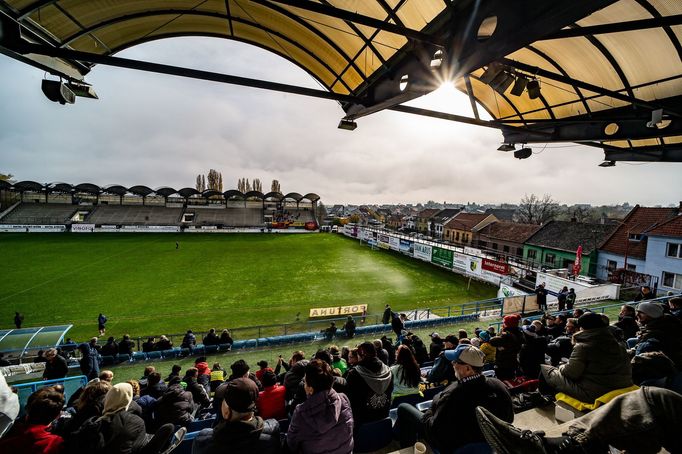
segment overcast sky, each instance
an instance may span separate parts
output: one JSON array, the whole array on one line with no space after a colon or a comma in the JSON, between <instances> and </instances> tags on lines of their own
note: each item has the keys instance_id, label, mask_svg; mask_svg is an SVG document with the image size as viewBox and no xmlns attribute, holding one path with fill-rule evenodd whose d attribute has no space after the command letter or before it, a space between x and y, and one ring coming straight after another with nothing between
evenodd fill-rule
<instances>
[{"instance_id":1,"label":"overcast sky","mask_svg":"<svg viewBox=\"0 0 682 454\"><path fill-rule=\"evenodd\" d=\"M274 92L101 66L97 66L87 78L99 95L99 100L78 99L75 105L62 106L46 100L39 87L44 73L0 54L0 173L13 173L17 179L54 182L163 186L180 187L193 186L196 176L213 168L223 173L224 189L235 188L238 177L260 178L267 192L272 179L279 179L283 192L318 193L324 203L417 203L429 200L453 202L516 203L527 193L549 194L562 203L612 204L626 201L643 205L676 204L682 199L682 164L619 164L613 168L599 168L604 153L598 149L566 144L535 145L533 157L520 162L507 153L496 151L502 134L494 130L394 112L384 112L360 119L354 133L336 129L343 112L336 102ZM320 88L311 76L289 62L252 46L224 40L201 38L182 38L149 43L123 52L118 56L177 65L316 88ZM467 96L447 87L411 103L418 106L472 116Z\"/></svg>"}]
</instances>

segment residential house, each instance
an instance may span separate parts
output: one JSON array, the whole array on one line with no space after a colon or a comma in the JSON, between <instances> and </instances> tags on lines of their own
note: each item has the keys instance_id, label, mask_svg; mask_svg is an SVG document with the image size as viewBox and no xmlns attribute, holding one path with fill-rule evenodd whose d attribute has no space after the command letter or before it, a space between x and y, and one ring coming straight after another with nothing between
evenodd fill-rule
<instances>
[{"instance_id":1,"label":"residential house","mask_svg":"<svg viewBox=\"0 0 682 454\"><path fill-rule=\"evenodd\" d=\"M477 239L474 238L478 231L487 225L498 220L494 216L482 213L469 213L461 212L444 225L444 240L460 245L469 246L477 244Z\"/></svg>"},{"instance_id":2,"label":"residential house","mask_svg":"<svg viewBox=\"0 0 682 454\"><path fill-rule=\"evenodd\" d=\"M518 209L512 208L490 208L484 211L485 214L491 214L495 216L499 221L504 221L513 222L514 216Z\"/></svg>"},{"instance_id":3,"label":"residential house","mask_svg":"<svg viewBox=\"0 0 682 454\"><path fill-rule=\"evenodd\" d=\"M409 216L404 216L401 221L401 228L406 231L415 231L416 229L416 216L412 215L407 215Z\"/></svg>"},{"instance_id":4,"label":"residential house","mask_svg":"<svg viewBox=\"0 0 682 454\"><path fill-rule=\"evenodd\" d=\"M433 237L438 238L443 238L443 233L445 224L446 224L459 213L461 212L461 208L452 208L448 209L444 209L435 214L431 219L433 231Z\"/></svg>"},{"instance_id":5,"label":"residential house","mask_svg":"<svg viewBox=\"0 0 682 454\"><path fill-rule=\"evenodd\" d=\"M597 278L608 281L616 270L623 269L632 272L645 273L648 244L648 236L649 232L677 215L679 209L669 208L641 207L637 204L627 215L616 229L599 249L597 272Z\"/></svg>"},{"instance_id":6,"label":"residential house","mask_svg":"<svg viewBox=\"0 0 682 454\"><path fill-rule=\"evenodd\" d=\"M432 209L431 208L422 210L417 214L417 218L416 227L418 232L430 235L432 231L432 227L431 218L441 210L439 209Z\"/></svg>"},{"instance_id":7,"label":"residential house","mask_svg":"<svg viewBox=\"0 0 682 454\"><path fill-rule=\"evenodd\" d=\"M540 225L532 224L525 224L510 222L493 222L478 230L478 238L476 244L478 248L487 251L506 257L523 257L524 243L542 227Z\"/></svg>"},{"instance_id":8,"label":"residential house","mask_svg":"<svg viewBox=\"0 0 682 454\"><path fill-rule=\"evenodd\" d=\"M593 224L564 221L549 221L527 240L524 246L524 258L537 266L555 269L571 268L574 264L578 247L582 245L582 255L581 274L595 276L597 268L597 249L617 227L617 225L603 224Z\"/></svg>"},{"instance_id":9,"label":"residential house","mask_svg":"<svg viewBox=\"0 0 682 454\"><path fill-rule=\"evenodd\" d=\"M682 289L682 212L673 218L648 231L648 244L646 254L646 260L645 273L658 278L658 286L659 294L662 292L672 291L679 293Z\"/></svg>"},{"instance_id":10,"label":"residential house","mask_svg":"<svg viewBox=\"0 0 682 454\"><path fill-rule=\"evenodd\" d=\"M403 216L398 214L392 214L394 215L389 215L386 219L386 227L393 230L397 230L401 228L402 228L402 224Z\"/></svg>"}]
</instances>

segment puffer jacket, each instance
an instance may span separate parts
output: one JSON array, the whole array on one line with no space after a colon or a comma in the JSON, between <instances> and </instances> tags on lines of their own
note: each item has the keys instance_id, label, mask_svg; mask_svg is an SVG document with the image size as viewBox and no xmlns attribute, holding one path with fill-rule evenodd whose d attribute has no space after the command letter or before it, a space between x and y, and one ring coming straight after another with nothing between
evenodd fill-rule
<instances>
[{"instance_id":1,"label":"puffer jacket","mask_svg":"<svg viewBox=\"0 0 682 454\"><path fill-rule=\"evenodd\" d=\"M170 386L162 396L157 400L154 412L155 420L159 426L166 423L172 423L176 425L187 426L191 423L193 419L192 414L194 410L194 403L191 392L185 391L179 384Z\"/></svg>"},{"instance_id":2,"label":"puffer jacket","mask_svg":"<svg viewBox=\"0 0 682 454\"><path fill-rule=\"evenodd\" d=\"M518 368L518 354L520 351L523 344L523 335L521 331L517 326L512 328L504 328L499 336L491 337L490 344L496 348L495 364L499 367L513 369Z\"/></svg>"},{"instance_id":3,"label":"puffer jacket","mask_svg":"<svg viewBox=\"0 0 682 454\"><path fill-rule=\"evenodd\" d=\"M626 350L613 336L607 326L578 332L573 336L574 346L568 363L558 368L545 365L541 366L544 377L548 383L559 392L563 392L583 402L591 403L598 397L610 391L628 387L633 385L631 374L630 358Z\"/></svg>"},{"instance_id":4,"label":"puffer jacket","mask_svg":"<svg viewBox=\"0 0 682 454\"><path fill-rule=\"evenodd\" d=\"M344 394L340 394L333 390L321 391L314 394L295 409L287 434L287 443L292 452L296 452L304 454L349 454L353 452L353 418L349 400Z\"/></svg>"}]
</instances>

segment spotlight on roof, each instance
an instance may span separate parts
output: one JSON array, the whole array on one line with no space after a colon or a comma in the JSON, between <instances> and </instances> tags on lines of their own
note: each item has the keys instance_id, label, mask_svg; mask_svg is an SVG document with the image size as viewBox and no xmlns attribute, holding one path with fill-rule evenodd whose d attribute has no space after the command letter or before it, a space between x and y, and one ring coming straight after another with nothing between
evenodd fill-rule
<instances>
[{"instance_id":1,"label":"spotlight on roof","mask_svg":"<svg viewBox=\"0 0 682 454\"><path fill-rule=\"evenodd\" d=\"M341 119L338 126L338 129L341 129L351 131L355 130L357 127L357 123L351 120L343 119Z\"/></svg>"},{"instance_id":2,"label":"spotlight on roof","mask_svg":"<svg viewBox=\"0 0 682 454\"><path fill-rule=\"evenodd\" d=\"M649 128L659 128L659 127L663 122L663 110L661 109L657 109L652 111L652 115L650 123L649 121L646 126Z\"/></svg>"},{"instance_id":3,"label":"spotlight on roof","mask_svg":"<svg viewBox=\"0 0 682 454\"><path fill-rule=\"evenodd\" d=\"M430 68L433 70L437 69L441 67L445 57L445 53L443 50L439 49L434 54L430 62Z\"/></svg>"},{"instance_id":4,"label":"spotlight on roof","mask_svg":"<svg viewBox=\"0 0 682 454\"><path fill-rule=\"evenodd\" d=\"M490 84L505 68L500 64L495 62L492 62L481 76L480 81L486 84Z\"/></svg>"},{"instance_id":5,"label":"spotlight on roof","mask_svg":"<svg viewBox=\"0 0 682 454\"><path fill-rule=\"evenodd\" d=\"M540 84L539 80L535 79L531 80L527 83L527 91L530 99L535 99L539 98L541 93L540 88Z\"/></svg>"},{"instance_id":6,"label":"spotlight on roof","mask_svg":"<svg viewBox=\"0 0 682 454\"><path fill-rule=\"evenodd\" d=\"M72 91L73 91L76 96L94 99L99 99L97 95L92 86L85 83L72 81L67 83L67 87Z\"/></svg>"},{"instance_id":7,"label":"spotlight on roof","mask_svg":"<svg viewBox=\"0 0 682 454\"><path fill-rule=\"evenodd\" d=\"M515 145L510 143L504 143L496 150L506 152L511 151L515 151Z\"/></svg>"},{"instance_id":8,"label":"spotlight on roof","mask_svg":"<svg viewBox=\"0 0 682 454\"><path fill-rule=\"evenodd\" d=\"M616 164L615 161L611 160L606 160L599 164L599 167L615 167Z\"/></svg>"},{"instance_id":9,"label":"spotlight on roof","mask_svg":"<svg viewBox=\"0 0 682 454\"><path fill-rule=\"evenodd\" d=\"M490 84L493 89L500 94L504 94L504 93L515 80L514 76L507 72L504 71L494 79Z\"/></svg>"},{"instance_id":10,"label":"spotlight on roof","mask_svg":"<svg viewBox=\"0 0 682 454\"><path fill-rule=\"evenodd\" d=\"M529 81L525 76L519 75L516 80L512 89L510 93L515 96L521 96L525 90L527 86Z\"/></svg>"},{"instance_id":11,"label":"spotlight on roof","mask_svg":"<svg viewBox=\"0 0 682 454\"><path fill-rule=\"evenodd\" d=\"M71 104L75 103L75 95L73 91L66 86L62 81L58 81L43 79L41 85L42 90L45 95L50 101L57 102L63 105L67 103Z\"/></svg>"},{"instance_id":12,"label":"spotlight on roof","mask_svg":"<svg viewBox=\"0 0 682 454\"><path fill-rule=\"evenodd\" d=\"M529 158L532 154L532 149L527 147L525 147L518 150L514 151L514 157L518 159L525 159Z\"/></svg>"}]
</instances>

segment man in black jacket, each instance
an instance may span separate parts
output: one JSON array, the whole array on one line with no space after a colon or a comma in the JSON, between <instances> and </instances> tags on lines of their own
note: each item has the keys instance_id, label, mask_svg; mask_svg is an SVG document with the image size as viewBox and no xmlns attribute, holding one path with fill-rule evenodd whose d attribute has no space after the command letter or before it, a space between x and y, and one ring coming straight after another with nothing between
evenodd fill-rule
<instances>
[{"instance_id":1,"label":"man in black jacket","mask_svg":"<svg viewBox=\"0 0 682 454\"><path fill-rule=\"evenodd\" d=\"M443 391L435 396L431 408L423 413L410 404L401 404L398 408L399 439L401 447L406 447L414 444L419 436L427 440L430 445L442 452L454 452L460 447L473 443L485 442L483 435L478 427L475 410L477 406L482 406L504 421L511 422L514 418L511 398L504 384L494 378L489 378L482 375L485 354L474 346L463 344L452 350L445 350L445 357L452 362L458 381L450 385Z\"/></svg>"},{"instance_id":2,"label":"man in black jacket","mask_svg":"<svg viewBox=\"0 0 682 454\"><path fill-rule=\"evenodd\" d=\"M391 403L391 396L393 389L393 380L390 368L377 358L376 349L372 342L364 342L358 348L359 361L356 367L349 372L346 379L347 383L346 392L351 404L356 429L364 423L379 420L388 416Z\"/></svg>"},{"instance_id":3,"label":"man in black jacket","mask_svg":"<svg viewBox=\"0 0 682 454\"><path fill-rule=\"evenodd\" d=\"M202 385L197 382L198 370L193 367L186 370L186 375L187 385L186 390L190 392L192 395L194 402L200 406L200 408L207 408L210 404L210 400L207 394L205 389Z\"/></svg>"},{"instance_id":4,"label":"man in black jacket","mask_svg":"<svg viewBox=\"0 0 682 454\"><path fill-rule=\"evenodd\" d=\"M57 354L57 350L51 347L45 354L46 361L45 368L43 375L43 379L50 380L64 378L68 373L68 366L66 360L61 356Z\"/></svg>"}]
</instances>

